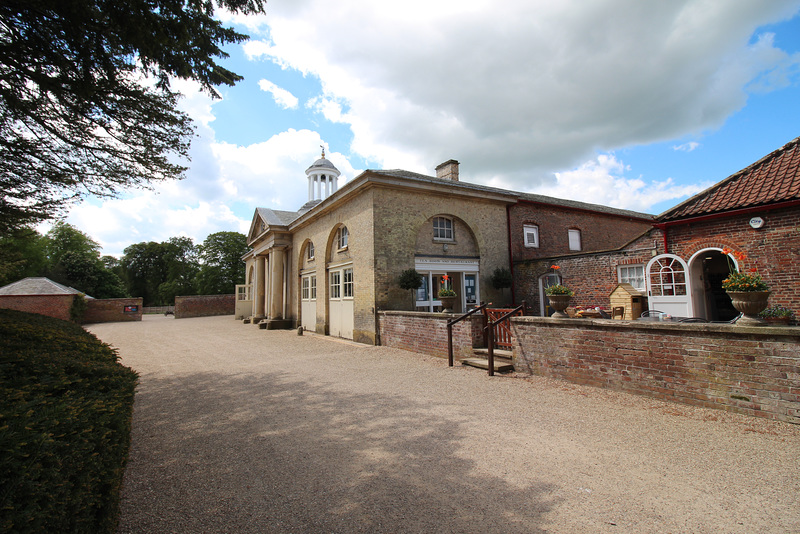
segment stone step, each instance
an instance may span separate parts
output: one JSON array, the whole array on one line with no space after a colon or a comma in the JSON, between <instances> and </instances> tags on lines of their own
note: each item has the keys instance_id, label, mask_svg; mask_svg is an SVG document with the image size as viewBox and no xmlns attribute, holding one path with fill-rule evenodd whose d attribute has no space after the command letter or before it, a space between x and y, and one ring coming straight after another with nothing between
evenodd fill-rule
<instances>
[{"instance_id":1,"label":"stone step","mask_svg":"<svg viewBox=\"0 0 800 534\"><path fill-rule=\"evenodd\" d=\"M487 358L475 357L473 358L466 358L460 361L462 364L488 370L489 367ZM513 364L505 358L499 358L495 357L494 362L494 372L509 372L514 370Z\"/></svg>"},{"instance_id":2,"label":"stone step","mask_svg":"<svg viewBox=\"0 0 800 534\"><path fill-rule=\"evenodd\" d=\"M508 350L494 349L494 358L502 358L506 359L511 360L513 356L513 352ZM484 348L479 348L477 349L473 349L473 351L476 355L480 355L483 357L488 357L488 349Z\"/></svg>"}]
</instances>

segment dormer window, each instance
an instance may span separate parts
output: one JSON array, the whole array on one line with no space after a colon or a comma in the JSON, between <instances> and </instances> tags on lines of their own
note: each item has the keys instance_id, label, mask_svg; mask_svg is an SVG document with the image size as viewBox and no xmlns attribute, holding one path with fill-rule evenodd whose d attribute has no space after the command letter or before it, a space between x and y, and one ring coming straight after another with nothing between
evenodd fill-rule
<instances>
[{"instance_id":1,"label":"dormer window","mask_svg":"<svg viewBox=\"0 0 800 534\"><path fill-rule=\"evenodd\" d=\"M315 250L313 242L309 242L307 248L307 260L311 261L315 259Z\"/></svg>"},{"instance_id":2,"label":"dormer window","mask_svg":"<svg viewBox=\"0 0 800 534\"><path fill-rule=\"evenodd\" d=\"M337 243L337 249L341 250L348 248L349 232L346 226L341 226L337 231L336 239Z\"/></svg>"},{"instance_id":3,"label":"dormer window","mask_svg":"<svg viewBox=\"0 0 800 534\"><path fill-rule=\"evenodd\" d=\"M435 241L454 241L453 226L453 220L445 217L433 217L433 237Z\"/></svg>"}]
</instances>

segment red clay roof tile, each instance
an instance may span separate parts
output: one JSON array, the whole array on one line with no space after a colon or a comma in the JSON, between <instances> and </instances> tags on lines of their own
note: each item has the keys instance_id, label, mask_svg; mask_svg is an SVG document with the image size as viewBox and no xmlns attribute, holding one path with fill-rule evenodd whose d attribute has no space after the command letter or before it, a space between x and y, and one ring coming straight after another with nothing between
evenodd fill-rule
<instances>
[{"instance_id":1,"label":"red clay roof tile","mask_svg":"<svg viewBox=\"0 0 800 534\"><path fill-rule=\"evenodd\" d=\"M662 221L677 220L739 209L795 200L800 200L800 136L760 160L664 213L657 218Z\"/></svg>"}]
</instances>

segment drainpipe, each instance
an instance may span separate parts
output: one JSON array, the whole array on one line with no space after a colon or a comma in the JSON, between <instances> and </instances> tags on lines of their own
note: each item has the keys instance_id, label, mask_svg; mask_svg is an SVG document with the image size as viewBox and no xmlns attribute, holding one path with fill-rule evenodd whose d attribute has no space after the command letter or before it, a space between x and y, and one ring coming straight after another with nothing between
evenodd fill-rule
<instances>
[{"instance_id":1,"label":"drainpipe","mask_svg":"<svg viewBox=\"0 0 800 534\"><path fill-rule=\"evenodd\" d=\"M515 294L514 273L513 259L512 244L512 234L510 218L510 205L506 205L507 219L508 246L509 256L509 264L511 275L511 286L512 306L516 306Z\"/></svg>"}]
</instances>

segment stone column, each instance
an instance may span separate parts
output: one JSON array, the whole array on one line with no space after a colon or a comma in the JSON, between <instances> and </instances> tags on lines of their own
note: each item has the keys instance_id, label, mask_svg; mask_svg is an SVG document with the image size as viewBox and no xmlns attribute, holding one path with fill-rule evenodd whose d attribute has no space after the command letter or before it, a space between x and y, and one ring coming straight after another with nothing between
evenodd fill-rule
<instances>
[{"instance_id":1,"label":"stone column","mask_svg":"<svg viewBox=\"0 0 800 534\"><path fill-rule=\"evenodd\" d=\"M265 263L265 256L258 255L255 259L255 270L254 283L255 285L253 298L254 300L254 316L260 318L264 318L265 306L265 284L266 280Z\"/></svg>"},{"instance_id":2,"label":"stone column","mask_svg":"<svg viewBox=\"0 0 800 534\"><path fill-rule=\"evenodd\" d=\"M284 260L283 262L284 250L275 248L270 255L270 304L269 315L270 319L283 319L283 299L284 277Z\"/></svg>"}]
</instances>

